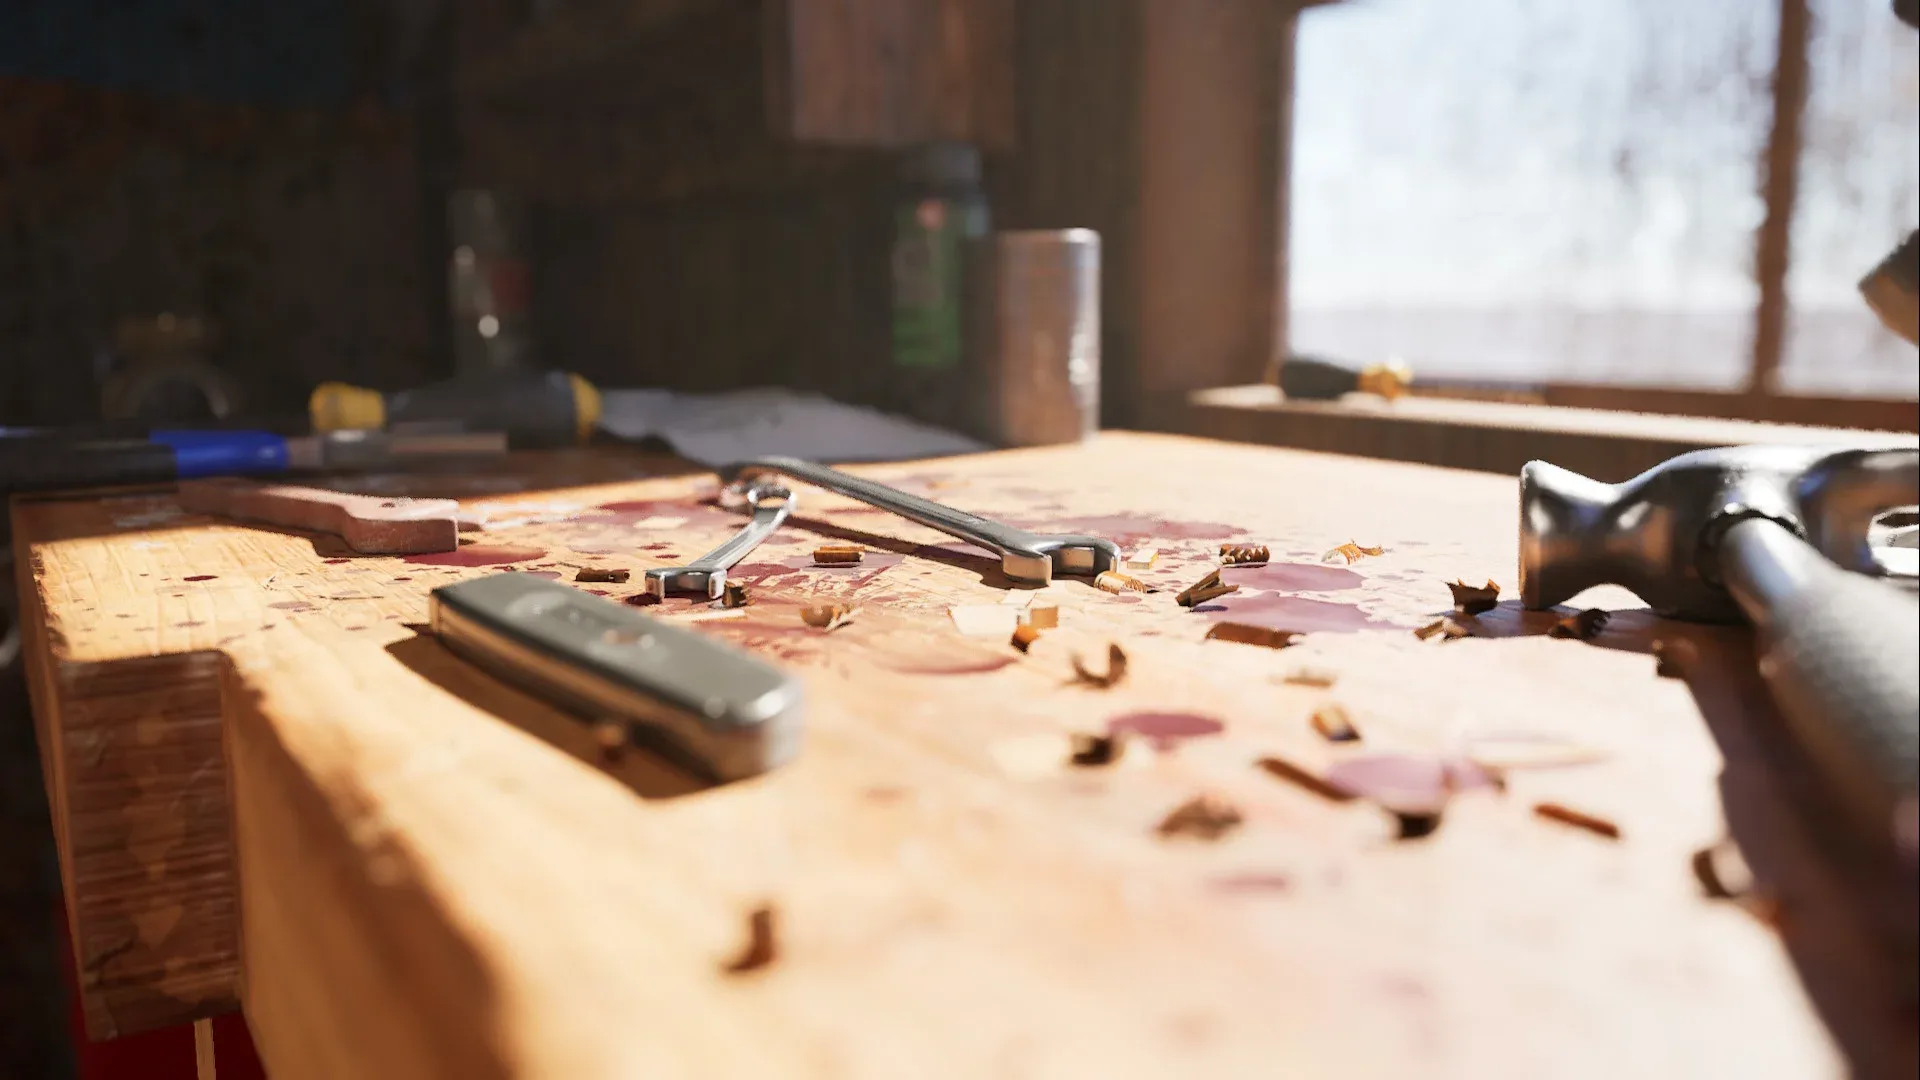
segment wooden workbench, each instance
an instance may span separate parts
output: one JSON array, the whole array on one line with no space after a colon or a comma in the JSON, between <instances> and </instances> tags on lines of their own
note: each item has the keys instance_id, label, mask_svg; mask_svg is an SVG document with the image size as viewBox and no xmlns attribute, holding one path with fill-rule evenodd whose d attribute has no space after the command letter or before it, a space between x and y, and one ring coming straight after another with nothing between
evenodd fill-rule
<instances>
[{"instance_id":1,"label":"wooden workbench","mask_svg":"<svg viewBox=\"0 0 1920 1080\"><path fill-rule=\"evenodd\" d=\"M503 569L572 577L578 565L633 567L633 584L582 586L630 596L643 567L684 561L727 536L738 520L709 504L713 477L656 458L532 457L488 477L363 477L366 491L457 496L483 522L451 556L350 557L327 538L183 515L169 491L22 501L13 509L30 672L90 1031L109 1036L242 1005L274 1077L538 1077L1831 1076L1844 1052L1869 1074L1913 1065L1913 1015L1894 1006L1848 870L1828 849L1758 681L1744 630L1679 627L1627 610L1591 642L1546 636L1556 617L1503 606L1469 623L1475 638L1422 642L1411 631L1448 610L1450 579L1515 584L1514 482L1501 477L1168 437L1105 435L1092 444L861 470L972 511L1159 548L1152 595L1111 595L1070 579L1029 598L1062 613L1029 654L954 631L949 605L1002 603L1012 592L993 560L903 521L805 488L792 524L736 574L754 584L755 605L733 618L675 601L655 610L792 667L810 693L807 742L799 761L759 780L706 790L644 757L601 767L575 722L449 655L422 628L432 587ZM1336 802L1256 766L1275 754L1311 771L1456 789L1437 832L1412 840L1369 798ZM1689 861L1731 828L1760 877L1760 903L1707 899ZM1172 594L1213 567L1221 541L1269 544L1272 565L1226 571L1242 591L1190 612ZM1156 831L1170 810L1203 793L1236 806L1244 822L1213 841ZM1504 745L1589 762L1506 770L1504 790L1463 759ZM1202 639L1219 619L1314 632L1289 650ZM759 905L775 911L778 955L756 971L729 971ZM1110 640L1132 660L1125 681L1105 690L1074 679L1073 652L1101 661ZM1116 764L1069 765L1070 733L1131 733ZM856 621L829 634L803 626L795 605L823 597L858 603ZM1682 680L1656 675L1652 641L1686 637L1701 654ZM825 537L869 546L859 568L811 569L806 554ZM1535 816L1551 800L1617 824L1617 840ZM1344 707L1364 739L1330 744L1308 722L1327 703ZM1348 567L1321 557L1349 539L1385 549ZM1334 675L1330 688L1287 681L1304 668ZM1596 590L1587 601L1629 609L1628 596Z\"/></svg>"}]
</instances>

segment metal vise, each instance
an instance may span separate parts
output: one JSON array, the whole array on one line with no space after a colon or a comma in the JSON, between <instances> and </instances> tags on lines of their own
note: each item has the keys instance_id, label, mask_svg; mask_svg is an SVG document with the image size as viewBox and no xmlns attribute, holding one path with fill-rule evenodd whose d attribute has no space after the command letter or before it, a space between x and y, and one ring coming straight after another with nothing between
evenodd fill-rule
<instances>
[{"instance_id":1,"label":"metal vise","mask_svg":"<svg viewBox=\"0 0 1920 1080\"><path fill-rule=\"evenodd\" d=\"M1845 450L1751 445L1682 454L1622 484L1610 486L1539 461L1527 464L1520 477L1520 592L1524 607L1549 608L1596 584L1625 585L1664 616L1705 621L1751 620L1761 642L1760 672L1802 745L1864 830L1881 843L1891 839L1913 865L1920 833L1920 603L1881 580L1889 572L1869 540L1873 519L1883 511L1920 504L1920 449Z\"/></svg>"}]
</instances>

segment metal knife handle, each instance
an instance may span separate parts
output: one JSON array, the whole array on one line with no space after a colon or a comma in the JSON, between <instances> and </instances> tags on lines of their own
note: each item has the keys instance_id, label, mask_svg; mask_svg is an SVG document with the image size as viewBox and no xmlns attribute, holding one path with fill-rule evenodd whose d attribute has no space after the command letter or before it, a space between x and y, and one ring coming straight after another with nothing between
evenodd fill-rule
<instances>
[{"instance_id":1,"label":"metal knife handle","mask_svg":"<svg viewBox=\"0 0 1920 1080\"><path fill-rule=\"evenodd\" d=\"M1720 569L1727 588L1754 625L1763 649L1759 668L1791 730L1843 802L1882 845L1891 839L1913 854L1917 775L1920 771L1920 608L1911 597L1883 582L1839 568L1779 523L1755 516L1730 525L1720 543Z\"/></svg>"},{"instance_id":2,"label":"metal knife handle","mask_svg":"<svg viewBox=\"0 0 1920 1080\"><path fill-rule=\"evenodd\" d=\"M646 589L663 600L669 593L703 592L711 599L720 597L725 587L727 571L772 534L789 516L795 504L794 496L787 488L773 483L751 486L745 493L746 502L752 508L752 518L736 534L718 547L683 566L654 568L645 572Z\"/></svg>"},{"instance_id":3,"label":"metal knife handle","mask_svg":"<svg viewBox=\"0 0 1920 1080\"><path fill-rule=\"evenodd\" d=\"M952 508L868 479L857 477L818 463L789 457L765 456L732 463L718 470L723 482L734 484L768 473L788 476L894 514L999 554L1006 575L1017 581L1047 583L1054 573L1092 575L1111 569L1121 555L1112 541L1090 536L1069 534L1037 534Z\"/></svg>"},{"instance_id":4,"label":"metal knife handle","mask_svg":"<svg viewBox=\"0 0 1920 1080\"><path fill-rule=\"evenodd\" d=\"M650 747L723 782L758 774L791 759L800 749L803 697L799 680L744 651L560 583L520 573L500 573L441 587L430 594L430 623L447 647L502 679L521 685L595 724L616 724L630 742Z\"/></svg>"}]
</instances>

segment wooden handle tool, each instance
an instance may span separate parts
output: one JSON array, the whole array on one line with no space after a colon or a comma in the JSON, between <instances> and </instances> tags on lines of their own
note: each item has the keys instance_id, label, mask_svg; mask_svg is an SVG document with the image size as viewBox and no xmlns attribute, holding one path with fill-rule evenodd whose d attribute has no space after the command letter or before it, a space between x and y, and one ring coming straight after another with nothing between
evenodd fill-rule
<instances>
[{"instance_id":1,"label":"wooden handle tool","mask_svg":"<svg viewBox=\"0 0 1920 1080\"><path fill-rule=\"evenodd\" d=\"M391 498L230 478L215 478L182 482L178 487L183 506L190 511L337 535L354 551L365 554L403 554L450 551L458 547L456 500Z\"/></svg>"}]
</instances>

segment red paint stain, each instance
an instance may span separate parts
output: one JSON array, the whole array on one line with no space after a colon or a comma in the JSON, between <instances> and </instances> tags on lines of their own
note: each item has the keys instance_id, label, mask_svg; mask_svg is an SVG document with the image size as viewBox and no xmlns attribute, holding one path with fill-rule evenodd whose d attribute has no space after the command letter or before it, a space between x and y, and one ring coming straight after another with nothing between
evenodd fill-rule
<instances>
[{"instance_id":1,"label":"red paint stain","mask_svg":"<svg viewBox=\"0 0 1920 1080\"><path fill-rule=\"evenodd\" d=\"M1212 878L1208 883L1210 888L1219 892L1236 895L1247 894L1268 894L1290 890L1293 884L1292 877L1283 873L1272 873L1252 872L1226 875Z\"/></svg>"},{"instance_id":2,"label":"red paint stain","mask_svg":"<svg viewBox=\"0 0 1920 1080\"><path fill-rule=\"evenodd\" d=\"M1110 720L1107 725L1108 736L1136 736L1146 740L1157 751L1170 751L1187 739L1217 735L1224 730L1225 725L1218 720L1198 714L1141 712L1129 714Z\"/></svg>"},{"instance_id":3,"label":"red paint stain","mask_svg":"<svg viewBox=\"0 0 1920 1080\"><path fill-rule=\"evenodd\" d=\"M324 565L337 565L344 564L350 561L348 558L330 558L322 561Z\"/></svg>"},{"instance_id":4,"label":"red paint stain","mask_svg":"<svg viewBox=\"0 0 1920 1080\"><path fill-rule=\"evenodd\" d=\"M1236 594L1218 598L1193 609L1217 618L1273 629L1305 633L1320 632L1346 632L1373 629L1401 629L1401 624L1375 619L1357 606L1273 593Z\"/></svg>"},{"instance_id":5,"label":"red paint stain","mask_svg":"<svg viewBox=\"0 0 1920 1080\"><path fill-rule=\"evenodd\" d=\"M1393 812L1408 815L1428 815L1440 813L1454 794L1477 789L1498 789L1498 778L1468 760L1393 754L1379 754L1337 762L1323 774L1328 783L1355 796L1365 798Z\"/></svg>"},{"instance_id":6,"label":"red paint stain","mask_svg":"<svg viewBox=\"0 0 1920 1080\"><path fill-rule=\"evenodd\" d=\"M368 628L362 625L354 625L350 626L344 627L345 630L350 631L362 631Z\"/></svg>"},{"instance_id":7,"label":"red paint stain","mask_svg":"<svg viewBox=\"0 0 1920 1080\"><path fill-rule=\"evenodd\" d=\"M1345 567L1300 563L1270 563L1263 566L1226 567L1222 569L1223 581L1249 589L1302 592L1335 591L1358 587L1364 583L1362 575Z\"/></svg>"},{"instance_id":8,"label":"red paint stain","mask_svg":"<svg viewBox=\"0 0 1920 1080\"><path fill-rule=\"evenodd\" d=\"M420 554L405 556L405 561L413 564L445 566L478 567L531 561L545 557L546 551L541 549L501 545L472 544L452 551Z\"/></svg>"},{"instance_id":9,"label":"red paint stain","mask_svg":"<svg viewBox=\"0 0 1920 1080\"><path fill-rule=\"evenodd\" d=\"M182 580L188 582L197 582L213 580L217 579L217 575L205 574L185 576Z\"/></svg>"},{"instance_id":10,"label":"red paint stain","mask_svg":"<svg viewBox=\"0 0 1920 1080\"><path fill-rule=\"evenodd\" d=\"M171 624L175 627L180 628L187 628L196 627L204 625L203 621L193 620L189 620Z\"/></svg>"},{"instance_id":11,"label":"red paint stain","mask_svg":"<svg viewBox=\"0 0 1920 1080\"><path fill-rule=\"evenodd\" d=\"M586 591L593 595L601 596L603 597L611 595L608 591L597 589L589 589L584 591Z\"/></svg>"},{"instance_id":12,"label":"red paint stain","mask_svg":"<svg viewBox=\"0 0 1920 1080\"><path fill-rule=\"evenodd\" d=\"M270 608L289 611L305 611L314 610L314 605L304 601L282 601L268 604Z\"/></svg>"},{"instance_id":13,"label":"red paint stain","mask_svg":"<svg viewBox=\"0 0 1920 1080\"><path fill-rule=\"evenodd\" d=\"M559 579L562 575L559 571L536 570L525 571L527 576L531 576L549 579Z\"/></svg>"}]
</instances>

